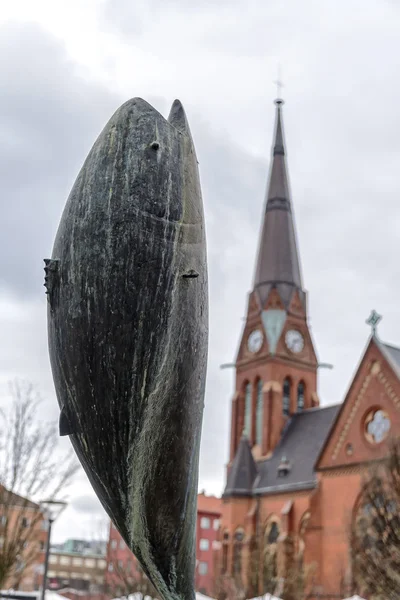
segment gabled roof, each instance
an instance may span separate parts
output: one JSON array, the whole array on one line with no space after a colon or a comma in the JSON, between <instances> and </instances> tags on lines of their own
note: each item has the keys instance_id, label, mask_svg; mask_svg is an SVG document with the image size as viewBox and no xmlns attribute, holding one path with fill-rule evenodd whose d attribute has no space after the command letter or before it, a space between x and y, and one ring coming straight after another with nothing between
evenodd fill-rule
<instances>
[{"instance_id":1,"label":"gabled roof","mask_svg":"<svg viewBox=\"0 0 400 600\"><path fill-rule=\"evenodd\" d=\"M378 347L389 363L396 375L400 378L400 348L384 343L379 340L377 336L374 336L374 340Z\"/></svg>"},{"instance_id":2,"label":"gabled roof","mask_svg":"<svg viewBox=\"0 0 400 600\"><path fill-rule=\"evenodd\" d=\"M308 409L293 415L288 423L280 442L276 447L271 458L263 461L258 464L260 475L253 489L253 493L270 493L315 487L317 481L314 466L317 458L339 409L341 405L333 405L329 407ZM290 469L287 475L280 476L277 470L284 456L290 462Z\"/></svg>"},{"instance_id":3,"label":"gabled roof","mask_svg":"<svg viewBox=\"0 0 400 600\"><path fill-rule=\"evenodd\" d=\"M346 400L349 395L358 373L370 349L371 345L375 344L392 369L395 375L400 379L400 348L384 343L373 333L368 339L365 349L362 354L354 373L344 399L332 423L331 428L326 437L325 443L321 447L320 451L316 459L315 467L318 468L324 452L327 445L334 432L336 426L340 419L342 412L345 408L346 404Z\"/></svg>"},{"instance_id":4,"label":"gabled roof","mask_svg":"<svg viewBox=\"0 0 400 600\"><path fill-rule=\"evenodd\" d=\"M223 495L224 497L229 496L247 495L251 494L252 487L257 476L258 472L247 437L243 435L240 441L239 446L228 475L226 487Z\"/></svg>"},{"instance_id":5,"label":"gabled roof","mask_svg":"<svg viewBox=\"0 0 400 600\"><path fill-rule=\"evenodd\" d=\"M293 415L288 422L279 443L276 447L271 458L255 463L247 438L242 437L238 450L229 473L224 496L248 496L314 488L317 482L314 466L318 456L338 412L340 405L327 406L329 407L308 409ZM290 465L288 474L281 476L278 468L284 456Z\"/></svg>"},{"instance_id":6,"label":"gabled roof","mask_svg":"<svg viewBox=\"0 0 400 600\"><path fill-rule=\"evenodd\" d=\"M302 293L302 280L294 225L293 221L285 153L285 149L281 111L283 100L276 100L276 123L272 159L266 197L266 208L259 246L254 283L254 288L258 290L263 303L272 287L277 287L284 303L288 304L295 288L299 289Z\"/></svg>"}]
</instances>

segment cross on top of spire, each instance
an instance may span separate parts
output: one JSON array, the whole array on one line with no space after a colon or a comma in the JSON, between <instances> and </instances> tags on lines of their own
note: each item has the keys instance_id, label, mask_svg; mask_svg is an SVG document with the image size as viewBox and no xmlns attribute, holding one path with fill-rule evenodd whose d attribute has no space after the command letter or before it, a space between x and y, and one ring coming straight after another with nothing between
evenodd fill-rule
<instances>
[{"instance_id":1,"label":"cross on top of spire","mask_svg":"<svg viewBox=\"0 0 400 600\"><path fill-rule=\"evenodd\" d=\"M372 310L370 315L368 319L366 321L367 324L371 326L371 332L374 337L376 334L377 326L380 321L381 321L382 318L383 317L376 312L378 311Z\"/></svg>"},{"instance_id":2,"label":"cross on top of spire","mask_svg":"<svg viewBox=\"0 0 400 600\"><path fill-rule=\"evenodd\" d=\"M281 97L281 91L284 86L284 85L281 78L281 67L282 66L278 65L278 70L277 79L273 81L276 84L277 88L277 97L275 101L276 104L282 104L283 102L282 98Z\"/></svg>"}]
</instances>

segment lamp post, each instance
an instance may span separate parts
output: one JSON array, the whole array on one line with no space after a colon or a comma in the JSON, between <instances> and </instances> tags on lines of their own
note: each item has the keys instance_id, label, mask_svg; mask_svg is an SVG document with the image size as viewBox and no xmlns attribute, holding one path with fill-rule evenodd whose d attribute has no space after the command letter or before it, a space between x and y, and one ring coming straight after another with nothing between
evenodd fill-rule
<instances>
[{"instance_id":1,"label":"lamp post","mask_svg":"<svg viewBox=\"0 0 400 600\"><path fill-rule=\"evenodd\" d=\"M49 500L44 501L40 502L40 507L45 515L47 516L48 524L46 551L44 566L42 587L41 594L41 600L45 600L45 592L47 585L47 575L49 559L51 538L51 529L53 523L65 508L67 503L63 501Z\"/></svg>"}]
</instances>

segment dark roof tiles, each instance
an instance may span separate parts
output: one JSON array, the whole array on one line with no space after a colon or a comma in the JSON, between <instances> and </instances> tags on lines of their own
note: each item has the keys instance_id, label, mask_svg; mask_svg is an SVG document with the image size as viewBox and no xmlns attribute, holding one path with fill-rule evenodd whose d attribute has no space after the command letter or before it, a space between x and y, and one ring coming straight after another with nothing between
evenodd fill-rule
<instances>
[{"instance_id":1,"label":"dark roof tiles","mask_svg":"<svg viewBox=\"0 0 400 600\"><path fill-rule=\"evenodd\" d=\"M263 494L300 489L307 489L315 487L317 481L314 466L341 405L334 405L323 408L309 409L293 415L287 423L279 443L276 447L271 458L256 463L253 458L249 443L246 438L242 438L229 473L224 496ZM283 476L280 467L283 457L288 461L289 467Z\"/></svg>"},{"instance_id":2,"label":"dark roof tiles","mask_svg":"<svg viewBox=\"0 0 400 600\"><path fill-rule=\"evenodd\" d=\"M223 496L237 495L249 495L258 474L258 470L251 451L250 445L246 437L242 436L240 443L228 475L226 487Z\"/></svg>"},{"instance_id":3,"label":"dark roof tiles","mask_svg":"<svg viewBox=\"0 0 400 600\"><path fill-rule=\"evenodd\" d=\"M329 407L309 409L293 415L288 423L280 441L276 447L271 458L259 463L260 478L252 492L269 492L288 489L305 489L316 485L316 478L314 467L317 458L330 430L340 405L327 406ZM283 456L290 462L290 469L286 475L280 475L278 469Z\"/></svg>"}]
</instances>

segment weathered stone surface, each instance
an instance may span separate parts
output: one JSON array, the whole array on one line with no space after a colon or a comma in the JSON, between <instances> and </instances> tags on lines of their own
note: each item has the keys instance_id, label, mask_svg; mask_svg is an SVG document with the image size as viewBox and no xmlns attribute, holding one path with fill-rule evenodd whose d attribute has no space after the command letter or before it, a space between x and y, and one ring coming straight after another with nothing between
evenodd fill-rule
<instances>
[{"instance_id":1,"label":"weathered stone surface","mask_svg":"<svg viewBox=\"0 0 400 600\"><path fill-rule=\"evenodd\" d=\"M168 121L142 99L132 99L119 108L101 133L88 156L69 196L55 241L52 258L46 265L46 286L48 294L48 326L50 359L60 409L60 433L71 435L72 444L101 502L163 598L194 598L195 526L198 465L206 364L208 319L206 251L203 211L196 155L184 111L179 101L174 102Z\"/></svg>"}]
</instances>

